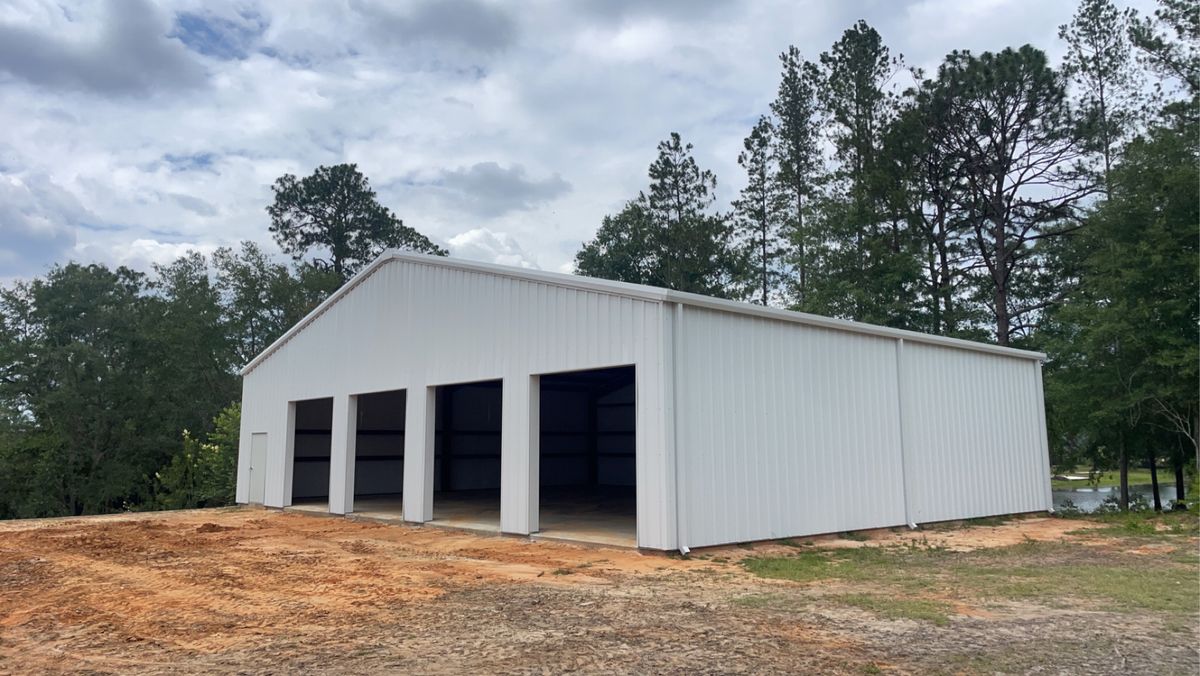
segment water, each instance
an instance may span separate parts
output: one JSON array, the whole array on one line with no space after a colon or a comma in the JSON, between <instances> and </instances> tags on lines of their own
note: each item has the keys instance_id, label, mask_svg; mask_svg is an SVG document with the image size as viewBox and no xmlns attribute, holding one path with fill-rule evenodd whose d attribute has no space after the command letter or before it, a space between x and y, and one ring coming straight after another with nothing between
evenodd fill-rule
<instances>
[{"instance_id":1,"label":"water","mask_svg":"<svg viewBox=\"0 0 1200 676\"><path fill-rule=\"evenodd\" d=\"M1053 489L1053 501L1055 508L1061 507L1066 500L1072 501L1077 508L1089 512L1097 508L1110 496L1119 496L1119 486L1111 486L1099 487L1087 486L1085 482L1081 482L1081 487L1072 489ZM1131 484L1129 487L1130 499L1133 500L1135 495L1142 495L1148 504L1153 506L1152 484ZM1168 509L1176 496L1174 482L1168 483L1162 482L1159 486L1160 498L1164 509Z\"/></svg>"}]
</instances>

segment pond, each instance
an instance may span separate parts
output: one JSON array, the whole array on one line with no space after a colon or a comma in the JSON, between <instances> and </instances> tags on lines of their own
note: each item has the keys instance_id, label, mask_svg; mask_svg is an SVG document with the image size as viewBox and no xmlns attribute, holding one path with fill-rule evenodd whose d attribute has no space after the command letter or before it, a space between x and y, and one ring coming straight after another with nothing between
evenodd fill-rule
<instances>
[{"instance_id":1,"label":"pond","mask_svg":"<svg viewBox=\"0 0 1200 676\"><path fill-rule=\"evenodd\" d=\"M1081 482L1082 486L1072 489L1053 489L1053 502L1056 509L1061 507L1067 499L1073 502L1075 506L1084 511L1092 511L1101 505L1109 496L1119 496L1119 486L1106 486L1098 487L1086 485L1086 482ZM1152 484L1130 484L1129 489L1131 501L1137 495L1142 495L1148 504L1153 505ZM1164 509L1169 508L1171 501L1175 499L1176 493L1174 483L1161 482L1160 487L1160 496Z\"/></svg>"}]
</instances>

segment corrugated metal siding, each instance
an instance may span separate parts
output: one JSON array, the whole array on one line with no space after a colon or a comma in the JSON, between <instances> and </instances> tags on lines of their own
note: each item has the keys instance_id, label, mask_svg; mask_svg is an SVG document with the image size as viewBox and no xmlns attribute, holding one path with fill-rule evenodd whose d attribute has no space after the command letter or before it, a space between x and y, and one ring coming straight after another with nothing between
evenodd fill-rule
<instances>
[{"instance_id":1,"label":"corrugated metal siding","mask_svg":"<svg viewBox=\"0 0 1200 676\"><path fill-rule=\"evenodd\" d=\"M983 351L908 340L880 331L850 330L765 315L623 295L597 282L595 288L557 285L552 281L400 258L390 259L253 367L245 375L238 499L245 502L251 433L268 433L266 505L283 506L290 495L291 467L287 460L288 401L401 389L413 395L435 385L495 379L505 380L502 479L502 526L516 533L536 514L536 472L531 472L528 418L530 375L632 364L636 366L638 541L644 548L676 548L676 490L685 521L677 526L689 547L1044 509L1051 507L1039 365L1028 353Z\"/></svg>"},{"instance_id":2,"label":"corrugated metal siding","mask_svg":"<svg viewBox=\"0 0 1200 676\"><path fill-rule=\"evenodd\" d=\"M688 307L683 312L677 413L679 480L685 518L682 539L689 547L832 532L1049 509L1049 480L1037 360L922 344Z\"/></svg>"},{"instance_id":3,"label":"corrugated metal siding","mask_svg":"<svg viewBox=\"0 0 1200 676\"><path fill-rule=\"evenodd\" d=\"M906 472L912 520L926 522L1050 509L1048 467L1045 446L1046 439L1037 362L906 342L902 350L905 435L909 448Z\"/></svg>"},{"instance_id":4,"label":"corrugated metal siding","mask_svg":"<svg viewBox=\"0 0 1200 676\"><path fill-rule=\"evenodd\" d=\"M686 513L684 540L688 547L904 524L894 340L686 307L684 311L677 410L679 439L676 453Z\"/></svg>"},{"instance_id":5,"label":"corrugated metal siding","mask_svg":"<svg viewBox=\"0 0 1200 676\"><path fill-rule=\"evenodd\" d=\"M633 364L637 371L638 531L641 546L669 549L674 547L674 508L669 466L665 457L665 425L662 394L664 340L662 306L657 302L397 259L385 264L244 376L242 442L247 445L252 432L268 432L267 505L282 506L286 499L286 401L399 389L499 378L517 384L535 374ZM516 514L528 510L528 492L521 494L519 476L502 497L502 511ZM505 448L528 446L528 430L505 424ZM239 500L245 501L248 445L239 461ZM520 412L506 393L505 419Z\"/></svg>"}]
</instances>

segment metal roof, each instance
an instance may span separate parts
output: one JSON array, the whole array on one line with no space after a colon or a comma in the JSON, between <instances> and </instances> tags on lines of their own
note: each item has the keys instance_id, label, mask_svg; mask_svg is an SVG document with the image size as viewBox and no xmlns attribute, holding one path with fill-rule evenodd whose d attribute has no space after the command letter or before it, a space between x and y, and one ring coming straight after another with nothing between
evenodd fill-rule
<instances>
[{"instance_id":1,"label":"metal roof","mask_svg":"<svg viewBox=\"0 0 1200 676\"><path fill-rule=\"evenodd\" d=\"M386 263L397 261L469 271L530 281L556 286L645 300L671 303L748 316L796 323L847 332L877 336L1025 359L1044 360L1047 356L1043 353L875 325L773 308L644 285L430 255L398 250L386 250L241 369L240 374L246 375Z\"/></svg>"}]
</instances>

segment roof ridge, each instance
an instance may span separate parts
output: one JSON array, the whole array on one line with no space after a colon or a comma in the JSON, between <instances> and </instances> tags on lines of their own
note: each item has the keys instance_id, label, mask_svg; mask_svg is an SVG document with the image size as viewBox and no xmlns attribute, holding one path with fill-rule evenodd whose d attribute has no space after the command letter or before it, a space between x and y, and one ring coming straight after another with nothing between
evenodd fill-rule
<instances>
[{"instance_id":1,"label":"roof ridge","mask_svg":"<svg viewBox=\"0 0 1200 676\"><path fill-rule=\"evenodd\" d=\"M819 327L828 329L1018 358L1044 360L1044 353L966 340L763 306L639 284L445 257L393 249L388 249L381 254L242 368L239 374L246 375L388 262L400 261L464 270L565 287L659 302L672 302L710 310Z\"/></svg>"}]
</instances>

